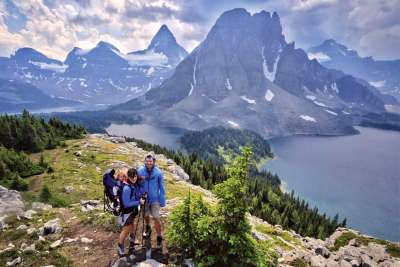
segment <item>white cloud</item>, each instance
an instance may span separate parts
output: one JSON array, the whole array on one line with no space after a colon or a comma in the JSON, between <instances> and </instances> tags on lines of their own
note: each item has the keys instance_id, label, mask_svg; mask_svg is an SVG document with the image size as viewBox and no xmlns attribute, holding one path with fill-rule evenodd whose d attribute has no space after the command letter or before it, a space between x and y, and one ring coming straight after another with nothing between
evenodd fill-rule
<instances>
[{"instance_id":1,"label":"white cloud","mask_svg":"<svg viewBox=\"0 0 400 267\"><path fill-rule=\"evenodd\" d=\"M244 7L253 13L264 9L271 12L276 10L281 18L285 35L288 41L296 41L298 47L307 48L329 38L333 38L351 48L358 50L362 56L373 56L379 58L400 58L400 21L397 16L400 5L399 0L374 0L352 1L326 0L273 0L269 1L253 0L222 0L218 1L210 0L96 0L86 1L64 0L55 1L35 0L14 0L15 4L27 20L22 30L13 33L9 33L3 17L8 14L4 2L0 0L0 55L8 55L18 48L25 46L32 47L52 57L62 60L75 45L84 48L92 48L101 40L112 43L124 53L145 48L160 26L165 23L172 31L180 44L190 51L202 41L219 15L224 11L236 7Z\"/></svg>"}]
</instances>

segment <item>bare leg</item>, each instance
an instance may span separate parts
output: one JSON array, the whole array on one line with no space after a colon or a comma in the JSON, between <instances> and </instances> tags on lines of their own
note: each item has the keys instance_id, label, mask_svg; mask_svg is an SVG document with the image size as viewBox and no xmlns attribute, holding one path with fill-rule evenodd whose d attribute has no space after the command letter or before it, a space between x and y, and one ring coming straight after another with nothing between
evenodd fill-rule
<instances>
[{"instance_id":1,"label":"bare leg","mask_svg":"<svg viewBox=\"0 0 400 267\"><path fill-rule=\"evenodd\" d=\"M123 226L122 230L119 237L119 243L120 245L124 245L124 242L126 238L131 230L132 225L127 225L129 226Z\"/></svg>"},{"instance_id":2,"label":"bare leg","mask_svg":"<svg viewBox=\"0 0 400 267\"><path fill-rule=\"evenodd\" d=\"M157 234L157 236L162 236L161 222L160 218L153 218L154 223Z\"/></svg>"}]
</instances>

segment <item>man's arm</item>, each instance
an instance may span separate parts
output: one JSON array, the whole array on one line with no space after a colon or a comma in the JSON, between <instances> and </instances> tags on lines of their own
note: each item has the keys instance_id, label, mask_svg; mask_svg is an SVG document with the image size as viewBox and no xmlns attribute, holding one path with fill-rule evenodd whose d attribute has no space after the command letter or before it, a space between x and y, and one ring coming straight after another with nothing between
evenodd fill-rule
<instances>
[{"instance_id":1,"label":"man's arm","mask_svg":"<svg viewBox=\"0 0 400 267\"><path fill-rule=\"evenodd\" d=\"M163 174L161 171L159 177L158 175L159 192L159 198L160 206L163 207L166 205L165 193L164 182Z\"/></svg>"}]
</instances>

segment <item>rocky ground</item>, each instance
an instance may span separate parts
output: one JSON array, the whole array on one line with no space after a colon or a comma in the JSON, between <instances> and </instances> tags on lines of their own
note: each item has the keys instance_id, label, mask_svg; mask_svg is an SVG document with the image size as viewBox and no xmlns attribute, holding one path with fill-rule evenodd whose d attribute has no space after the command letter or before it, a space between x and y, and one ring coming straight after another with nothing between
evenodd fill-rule
<instances>
[{"instance_id":1,"label":"rocky ground","mask_svg":"<svg viewBox=\"0 0 400 267\"><path fill-rule=\"evenodd\" d=\"M101 176L105 169L141 165L147 152L122 138L109 137L102 135L88 135L85 139L68 141L67 147L50 150L43 154L55 171L29 178L30 188L28 192L21 193L0 187L0 266L129 266L124 259L118 260L116 249L118 230L114 217L103 211L103 188L101 182ZM253 228L253 235L260 242L279 266L325 266L329 267L374 266L400 266L400 244L372 238L350 229L340 228L325 240L303 237L292 231L288 231L277 225L271 225L261 219L249 215L249 220ZM190 189L193 194L201 194L205 200L211 203L217 202L212 193L190 183L189 176L171 160L162 155L157 155L157 163L164 173L167 192L167 207L162 209L162 219L168 227L168 213L181 202ZM48 186L53 196L49 204L39 202L42 185ZM137 266L164 266L161 263L148 259ZM164 243L163 253L169 256L167 245ZM53 199L63 199L63 205ZM170 256L170 266L174 258ZM31 155L35 159L40 155Z\"/></svg>"}]
</instances>

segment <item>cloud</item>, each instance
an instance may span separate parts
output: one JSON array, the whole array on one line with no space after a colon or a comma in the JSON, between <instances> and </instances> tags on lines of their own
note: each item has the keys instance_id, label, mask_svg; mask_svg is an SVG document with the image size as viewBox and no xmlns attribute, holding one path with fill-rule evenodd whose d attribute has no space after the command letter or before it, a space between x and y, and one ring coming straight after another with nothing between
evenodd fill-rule
<instances>
[{"instance_id":1,"label":"cloud","mask_svg":"<svg viewBox=\"0 0 400 267\"><path fill-rule=\"evenodd\" d=\"M2 0L0 4L0 54L7 56L18 48L24 46L32 47L52 57L63 60L68 52L76 45L85 49L93 47L102 40L112 43L122 51L127 52L145 48L162 24L167 24L181 45L190 51L202 41L220 14L225 11L237 7L244 7L251 12L258 12L262 9L269 11L277 11L281 18L285 35L288 41L296 41L296 45L304 48L321 43L324 39L333 38L366 56L371 55L378 58L400 58L399 42L400 24L396 11L400 9L400 2L396 0L358 0L354 1L334 0L193 0L62 0L55 1L45 0Z\"/></svg>"},{"instance_id":2,"label":"cloud","mask_svg":"<svg viewBox=\"0 0 400 267\"><path fill-rule=\"evenodd\" d=\"M268 1L265 6L266 9L279 11L285 35L289 41L296 41L297 46L305 48L319 44L324 40L332 38L339 42L344 44L350 48L357 50L361 56L373 56L379 59L396 59L400 58L399 41L399 34L400 20L398 17L398 10L400 10L400 1L396 0L358 0L354 1L334 0L284 0L280 1Z\"/></svg>"}]
</instances>

